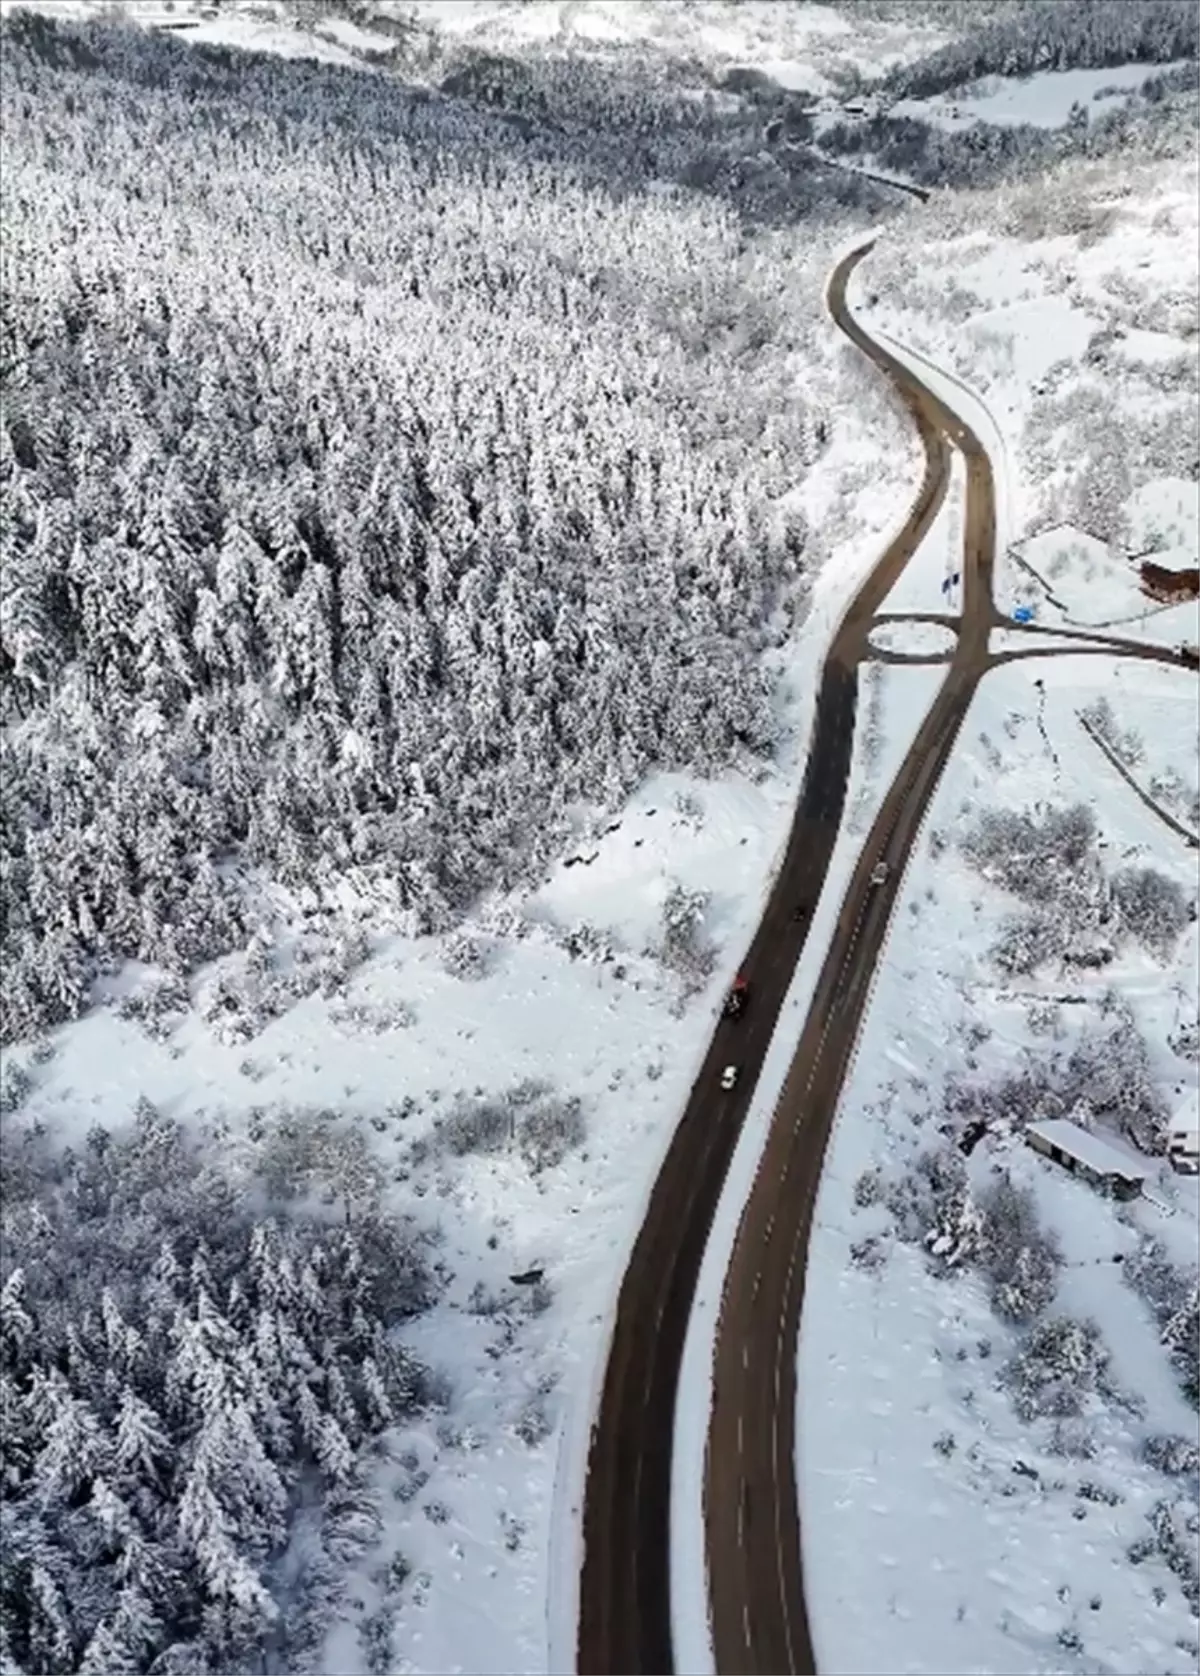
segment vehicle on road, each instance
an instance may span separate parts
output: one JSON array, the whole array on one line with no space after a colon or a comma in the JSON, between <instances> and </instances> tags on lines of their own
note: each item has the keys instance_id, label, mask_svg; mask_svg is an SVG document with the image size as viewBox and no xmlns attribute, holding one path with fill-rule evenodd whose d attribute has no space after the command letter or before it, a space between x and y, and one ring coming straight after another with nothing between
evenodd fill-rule
<instances>
[{"instance_id":1,"label":"vehicle on road","mask_svg":"<svg viewBox=\"0 0 1200 1676\"><path fill-rule=\"evenodd\" d=\"M870 875L870 886L875 887L880 886L886 882L889 876L889 868L886 861L880 861L873 868Z\"/></svg>"},{"instance_id":2,"label":"vehicle on road","mask_svg":"<svg viewBox=\"0 0 1200 1676\"><path fill-rule=\"evenodd\" d=\"M1200 650L1195 643L1182 643L1177 649L1179 658L1185 663L1192 667L1200 666Z\"/></svg>"},{"instance_id":3,"label":"vehicle on road","mask_svg":"<svg viewBox=\"0 0 1200 1676\"><path fill-rule=\"evenodd\" d=\"M720 1083L723 1090L729 1091L736 1085L739 1074L739 1067L732 1065L725 1067L721 1076Z\"/></svg>"},{"instance_id":4,"label":"vehicle on road","mask_svg":"<svg viewBox=\"0 0 1200 1676\"><path fill-rule=\"evenodd\" d=\"M739 974L727 996L724 1008L724 1015L729 1018L734 1019L738 1018L744 1010L749 994L749 987L748 982L743 976Z\"/></svg>"},{"instance_id":5,"label":"vehicle on road","mask_svg":"<svg viewBox=\"0 0 1200 1676\"><path fill-rule=\"evenodd\" d=\"M792 915L793 921L802 921L807 915L808 910L806 905L799 904L794 907Z\"/></svg>"}]
</instances>

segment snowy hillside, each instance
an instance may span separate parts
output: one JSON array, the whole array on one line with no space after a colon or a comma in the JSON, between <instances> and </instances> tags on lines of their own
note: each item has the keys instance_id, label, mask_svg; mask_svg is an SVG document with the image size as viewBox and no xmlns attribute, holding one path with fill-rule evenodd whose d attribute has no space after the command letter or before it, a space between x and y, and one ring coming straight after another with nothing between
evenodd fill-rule
<instances>
[{"instance_id":1,"label":"snowy hillside","mask_svg":"<svg viewBox=\"0 0 1200 1676\"><path fill-rule=\"evenodd\" d=\"M1135 561L1196 565L1196 165L1177 155L1191 57L1165 0L1054 71L1136 91L1137 156L1067 160L1055 182L909 200L808 147L860 98L947 102L972 85L989 134L1005 126L992 57L962 45L1021 6L872 0L860 5L389 0L104 6L2 0L4 418L0 424L0 878L2 882L0 1664L6 1673L530 1671L570 1667L585 1448L621 1269L728 984L756 924L802 776L818 666L847 598L905 512L921 467L908 419L823 313L824 280L849 236L882 229L852 297L867 326L909 342L980 390L997 432L1006 499L998 598L1059 626L1110 624L1169 645L1196 637L1194 606L1149 603ZM1195 1633L1187 1544L1196 1470L1178 1367L1194 1336L1195 1195L1164 1174L1154 1206L1119 1213L1026 1152L1006 1102L1054 1093L1125 1146L1152 1145L1195 1101L1194 679L1177 670L1082 658L990 675L900 911L822 1194L805 1342L804 1512L821 1546L812 1616L828 1668L1184 1668ZM948 630L899 620L875 630L837 877L851 860L939 677ZM923 1239L992 1199L1001 1164L1058 1312L1100 1324L1054 1341L1080 1378L1049 1419L1035 1322L991 1319L993 1273L965 1237L931 1274ZM1031 904L976 833L1036 835L1045 809L1085 805L1087 891ZM889 611L951 610L964 488L961 473ZM1114 902L1126 928L1103 968L1066 969ZM996 1116L967 1166L948 1164L969 1105ZM835 151L849 164L876 160L870 113ZM965 157L972 123L949 121L945 157ZM983 1337L1005 1389L971 1372ZM683 1423L702 1434L703 1368ZM969 1587L954 1567L963 1550L986 1556ZM771 1052L786 1064L798 999Z\"/></svg>"},{"instance_id":2,"label":"snowy hillside","mask_svg":"<svg viewBox=\"0 0 1200 1676\"><path fill-rule=\"evenodd\" d=\"M1168 917L1165 941L1126 934L1100 970L1039 951L1014 959L1021 903L973 869L962 845L1001 809L1029 816L1078 806L1096 825L1086 861L1118 880L1148 866L1180 908L1195 891L1195 858L1085 749L1076 714L1103 694L1144 690L1134 669L1069 657L1047 664L1013 666L988 676L931 817L928 848L906 882L821 1189L800 1357L799 1472L819 1658L834 1670L1030 1670L1189 1671L1196 1657L1195 1181L1140 1153L1128 1137L1161 1145L1162 1126L1196 1107L1196 925ZM1148 1197L1123 1208L1030 1151L1022 1137L1031 1120L1061 1115L1123 1145L1132 1164L1151 1168ZM1177 768L1196 776L1194 678L1175 671L1154 690L1155 715L1175 731ZM1055 863L1050 845L1034 893L1052 895ZM877 1615L850 1609L862 1597L881 1601Z\"/></svg>"},{"instance_id":3,"label":"snowy hillside","mask_svg":"<svg viewBox=\"0 0 1200 1676\"><path fill-rule=\"evenodd\" d=\"M681 98L635 169L626 144L642 81L595 131L519 130L452 95L434 99L344 64L239 58L154 31L67 31L17 12L4 36L6 377L3 613L5 1155L27 1160L5 1178L5 1400L19 1416L3 1515L14 1586L0 1598L3 1653L16 1669L229 1668L250 1657L280 1669L547 1669L568 1660L577 1476L614 1282L728 974L752 928L800 773L815 664L846 588L886 520L913 447L891 404L826 327L820 296L834 250L878 194L811 170L788 217L757 232L719 176L706 188L671 183L705 140ZM64 1301L53 1278L64 1262L95 1280Z\"/></svg>"},{"instance_id":4,"label":"snowy hillside","mask_svg":"<svg viewBox=\"0 0 1200 1676\"><path fill-rule=\"evenodd\" d=\"M1165 1165L1167 1134L1197 1121L1196 690L1190 671L1071 656L1004 667L987 676L929 821L928 848L907 878L822 1185L801 1348L800 1483L819 1658L834 1669L1188 1671L1196 1659L1196 1183ZM1119 623L1118 633L1169 644L1198 639L1196 605L1158 606L1138 588L1138 555L1197 565L1196 165L1154 169L1067 165L1053 186L944 196L882 240L860 279L864 319L957 371L993 422L1006 501L996 594L1002 608L1025 602L1048 625ZM1151 1176L1146 1198L1123 1208L1034 1154L1023 1141L1030 1121L1063 1116L1113 1143ZM914 725L893 708L885 725L902 751ZM1083 845L1070 862L1055 857L1074 819ZM1030 846L1039 860L1021 885L1012 858ZM882 1602L878 1616L851 1610L863 1597Z\"/></svg>"}]
</instances>

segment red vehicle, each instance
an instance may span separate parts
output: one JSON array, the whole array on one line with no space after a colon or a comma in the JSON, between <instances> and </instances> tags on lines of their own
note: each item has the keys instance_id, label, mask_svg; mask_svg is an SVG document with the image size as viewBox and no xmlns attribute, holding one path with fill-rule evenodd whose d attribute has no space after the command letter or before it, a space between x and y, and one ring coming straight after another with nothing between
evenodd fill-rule
<instances>
[{"instance_id":1,"label":"red vehicle","mask_svg":"<svg viewBox=\"0 0 1200 1676\"><path fill-rule=\"evenodd\" d=\"M749 988L747 981L743 976L739 975L736 979L726 999L724 1010L724 1016L733 1019L739 1017L744 1009L748 998Z\"/></svg>"}]
</instances>

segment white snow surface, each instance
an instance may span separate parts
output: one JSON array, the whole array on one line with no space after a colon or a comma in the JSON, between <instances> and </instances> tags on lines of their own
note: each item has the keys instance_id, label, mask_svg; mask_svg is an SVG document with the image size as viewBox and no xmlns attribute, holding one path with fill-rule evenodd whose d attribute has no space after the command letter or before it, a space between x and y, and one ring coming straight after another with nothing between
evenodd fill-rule
<instances>
[{"instance_id":1,"label":"white snow surface","mask_svg":"<svg viewBox=\"0 0 1200 1676\"><path fill-rule=\"evenodd\" d=\"M929 622L896 621L880 623L870 634L870 644L879 650L914 657L942 657L953 651L957 638L956 632L947 626Z\"/></svg>"},{"instance_id":2,"label":"white snow surface","mask_svg":"<svg viewBox=\"0 0 1200 1676\"><path fill-rule=\"evenodd\" d=\"M1149 79L1182 66L1179 62L1167 65L1134 63L1106 68L1043 71L1024 77L991 76L928 99L905 99L894 102L890 114L927 121L950 131L982 122L1002 126L1028 125L1053 129L1066 125L1073 105L1080 104L1095 118L1128 101Z\"/></svg>"},{"instance_id":3,"label":"white snow surface","mask_svg":"<svg viewBox=\"0 0 1200 1676\"><path fill-rule=\"evenodd\" d=\"M530 52L610 53L619 47L649 50L667 57L695 57L720 69L734 64L757 67L787 88L825 95L835 86L831 73L853 65L871 73L937 48L947 36L931 25L863 16L851 19L841 11L814 4L777 4L772 0L365 0L354 19L328 15L314 17L294 0L221 0L218 16L201 18L202 0L177 0L173 8L140 0L111 0L110 12L145 27L168 28L187 39L234 45L252 50L361 66L398 44L395 36L371 25L384 21L416 25L478 46ZM0 0L0 13L21 5L51 14L80 17L96 11L96 0Z\"/></svg>"},{"instance_id":4,"label":"white snow surface","mask_svg":"<svg viewBox=\"0 0 1200 1676\"><path fill-rule=\"evenodd\" d=\"M1017 562L1030 539L1073 550L1052 584L1067 610L1047 604L1038 619L1056 624L1125 622L1130 631L1164 644L1196 638L1191 607L1163 612L1139 592L1135 561L1143 556L1172 568L1195 566L1200 487L1179 469L1195 419L1194 391L1200 367L1195 326L1200 285L1200 187L1195 159L1168 159L1126 170L1112 163L1064 168L1049 182L987 194L945 193L897 222L856 276L854 293L868 329L894 335L971 389L974 405L968 416L992 457L998 487L997 602L1003 610L1041 595ZM990 429L979 426L980 407L988 413Z\"/></svg>"},{"instance_id":5,"label":"white snow surface","mask_svg":"<svg viewBox=\"0 0 1200 1676\"><path fill-rule=\"evenodd\" d=\"M1066 1668L1058 1634L1073 1627L1083 1640L1082 1668L1128 1673L1193 1669L1186 1647L1195 1625L1173 1580L1158 1559L1136 1569L1124 1557L1166 1484L1136 1453L1151 1431L1195 1434L1195 1418L1170 1376L1149 1315L1106 1257L1131 1245L1130 1227L1093 1191L1015 1141L993 1154L980 1147L973 1175L995 1156L1036 1191L1044 1220L1059 1230L1067 1261L1054 1308L1100 1321L1119 1383L1144 1403L1143 1415L1108 1406L1092 1416L1099 1452L1088 1464L1051 1455L1046 1424L1020 1424L994 1376L1015 1345L974 1275L934 1280L921 1253L887 1238L882 1213L854 1209L852 1184L870 1166L891 1174L924 1143L943 1077L972 1063L995 1075L1039 1045L1028 1026L1028 1005L1057 986L1035 981L1006 991L991 978L983 953L1010 903L967 872L952 850L936 863L924 848L907 872L818 1197L799 1359L797 1431L806 1582L819 1668L847 1672L1059 1672ZM982 805L1097 797L1102 829L1113 851L1143 856L1183 881L1195 878L1181 846L1166 848L1152 817L1129 794L1094 785L1082 753L1070 750L1074 721L1061 684L1046 693L1047 744L1037 729L1032 678L1058 665L1007 666L986 678L934 804L928 826L953 834L961 810ZM1181 1069L1161 1044L1173 1017L1195 1010L1195 928L1167 969L1129 949L1092 987L1092 1006L1112 982L1131 1000L1167 1077ZM1194 1185L1160 1167L1153 1191L1173 1214L1139 1202L1126 1211L1133 1223L1170 1238L1181 1260L1196 1244ZM1115 681L1117 665L1067 658L1075 680L1101 691ZM849 1245L882 1234L887 1260L872 1273L849 1262ZM1116 1505L1092 1504L1077 1493L1089 1478L1116 1492ZM982 1050L970 1047L963 1028L978 1021L993 1032ZM1038 1482L1013 1471L1018 1459L1040 1474ZM932 1444L953 1435L949 1454Z\"/></svg>"},{"instance_id":6,"label":"white snow surface","mask_svg":"<svg viewBox=\"0 0 1200 1676\"><path fill-rule=\"evenodd\" d=\"M828 71L851 63L875 71L933 49L946 38L934 27L864 16L854 19L833 8L803 3L780 5L771 0L570 0L535 0L519 5L498 4L491 0L376 0L376 11L415 16L422 23L482 43L535 45L559 51L585 52L623 46L649 47L666 55L688 54L718 65L738 64L755 66L788 88L822 94L834 85Z\"/></svg>"},{"instance_id":7,"label":"white snow surface","mask_svg":"<svg viewBox=\"0 0 1200 1676\"><path fill-rule=\"evenodd\" d=\"M1195 1437L1196 1418L1178 1390L1148 1311L1109 1259L1131 1248L1133 1227L1156 1233L1179 1263L1197 1259L1197 1185L1158 1162L1148 1198L1122 1213L1021 1144L983 1143L972 1176L1000 1161L1036 1191L1043 1220L1058 1232L1067 1258L1054 1309L1099 1321L1115 1378L1134 1406L1094 1403L1095 1458L1086 1464L1050 1453L1047 1423L1021 1424L994 1376L1015 1345L973 1274L935 1280L922 1254L887 1238L884 1213L854 1209L852 1185L871 1166L893 1175L924 1144L946 1075L974 1068L997 1076L1047 1048L1031 1027L1031 1007L1055 1003L1053 975L1002 987L985 954L1013 903L969 873L951 848L938 862L923 850L908 870L831 1145L817 1208L799 1356L797 1449L807 1590L819 1668L848 1672L1138 1672L1194 1669L1195 1624L1175 1581L1157 1556L1136 1569L1125 1557L1171 1484L1139 1458L1140 1441L1154 1431ZM1083 374L1084 327L1028 304L1065 286L1088 319L1113 272L1136 284L1161 319L1163 287L1195 290L1194 169L1172 163L1098 241L1050 237L1024 244L986 231L987 200L973 196L975 228L941 242L927 212L908 221L922 275L959 301L954 325L940 318L930 290L901 299L879 272L911 273L886 240L858 273L856 296L880 290L863 323L913 337L929 361L943 357L978 388L969 418L994 460L1001 554L1027 524L1041 487L1023 430L1040 397L1032 382L1051 371L1061 390ZM1195 674L1174 667L1068 655L1004 667L985 678L927 823L951 839L972 807L1083 799L1095 807L1111 865L1153 865L1195 893L1194 853L1155 819L1083 734L1077 711L1106 696L1120 726L1153 738L1134 776L1196 783ZM1062 530L1034 537L1055 552L1077 548L1057 570L1068 609L1043 619L1087 623L1126 613L1131 637L1173 642L1194 636L1192 606L1154 609L1129 586L1130 556L1148 534L1163 551L1185 544L1195 528L1196 486L1170 473L1149 474L1124 499L1125 547ZM1193 925L1167 967L1127 944L1107 971L1068 983L1084 1003L1059 1006L1067 1041L1113 985L1133 1009L1175 1124L1185 1127L1197 1107L1197 1068L1171 1054L1165 1038L1197 1012L1197 935ZM849 1246L882 1236L887 1260L873 1272L849 1262ZM998 603L1017 603L1028 595L1014 564L1001 569ZM993 646L1040 644L1016 631L994 635ZM1090 1479L1112 1496L1111 1506L1078 1495ZM1013 354L996 359L996 320L1013 342ZM963 1035L971 1024L991 1032L983 1047ZM1075 1656L1059 1640L1080 1637Z\"/></svg>"}]
</instances>

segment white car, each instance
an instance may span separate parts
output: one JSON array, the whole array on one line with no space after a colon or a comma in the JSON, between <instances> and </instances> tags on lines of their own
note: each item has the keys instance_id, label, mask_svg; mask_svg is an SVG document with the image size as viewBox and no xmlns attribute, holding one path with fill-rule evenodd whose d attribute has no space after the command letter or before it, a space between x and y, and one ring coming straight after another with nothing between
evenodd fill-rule
<instances>
[{"instance_id":1,"label":"white car","mask_svg":"<svg viewBox=\"0 0 1200 1676\"><path fill-rule=\"evenodd\" d=\"M738 1080L739 1070L737 1066L729 1065L723 1070L720 1081L722 1089L727 1091L732 1089Z\"/></svg>"},{"instance_id":2,"label":"white car","mask_svg":"<svg viewBox=\"0 0 1200 1676\"><path fill-rule=\"evenodd\" d=\"M878 887L887 881L889 874L888 864L884 861L880 861L873 868L870 875L870 884L874 887Z\"/></svg>"}]
</instances>

